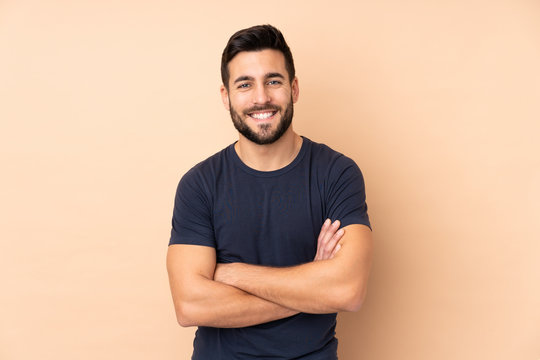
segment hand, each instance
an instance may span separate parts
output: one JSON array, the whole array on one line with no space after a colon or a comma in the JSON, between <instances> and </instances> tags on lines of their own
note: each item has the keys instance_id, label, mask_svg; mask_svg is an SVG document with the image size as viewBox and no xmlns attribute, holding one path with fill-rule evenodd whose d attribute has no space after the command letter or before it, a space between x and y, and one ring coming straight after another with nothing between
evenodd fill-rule
<instances>
[{"instance_id":1,"label":"hand","mask_svg":"<svg viewBox=\"0 0 540 360\"><path fill-rule=\"evenodd\" d=\"M344 233L344 229L339 229L340 225L340 221L336 220L332 224L330 219L327 219L322 226L321 231L318 238L317 251L314 261L325 260L331 259L338 252L341 247L339 241L342 237Z\"/></svg>"}]
</instances>

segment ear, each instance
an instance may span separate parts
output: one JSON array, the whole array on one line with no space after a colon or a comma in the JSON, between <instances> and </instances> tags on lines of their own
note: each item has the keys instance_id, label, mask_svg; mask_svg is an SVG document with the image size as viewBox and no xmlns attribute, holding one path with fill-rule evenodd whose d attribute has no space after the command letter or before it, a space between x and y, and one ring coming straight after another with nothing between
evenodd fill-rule
<instances>
[{"instance_id":1,"label":"ear","mask_svg":"<svg viewBox=\"0 0 540 360\"><path fill-rule=\"evenodd\" d=\"M222 101L224 106L227 111L230 111L229 101L228 92L224 85L221 85L220 90Z\"/></svg>"},{"instance_id":2,"label":"ear","mask_svg":"<svg viewBox=\"0 0 540 360\"><path fill-rule=\"evenodd\" d=\"M298 101L299 95L299 90L298 79L299 78L295 77L292 82L291 85L291 94L293 103L295 103Z\"/></svg>"}]
</instances>

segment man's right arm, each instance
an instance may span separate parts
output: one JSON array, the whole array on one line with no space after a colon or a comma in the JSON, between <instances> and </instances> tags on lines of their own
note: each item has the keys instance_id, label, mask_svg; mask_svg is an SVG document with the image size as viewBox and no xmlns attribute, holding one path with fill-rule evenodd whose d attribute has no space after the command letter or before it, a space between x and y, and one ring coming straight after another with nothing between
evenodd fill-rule
<instances>
[{"instance_id":1,"label":"man's right arm","mask_svg":"<svg viewBox=\"0 0 540 360\"><path fill-rule=\"evenodd\" d=\"M167 267L172 295L178 322L182 326L205 326L227 328L246 327L284 318L297 314L298 312L250 294L239 289L213 280L216 263L216 254L214 248L205 246L176 244L169 246L167 256ZM338 243L344 233L339 230L339 221L332 223L326 221L322 228L318 238L317 253L314 260L323 260L332 258L339 249Z\"/></svg>"},{"instance_id":2,"label":"man's right arm","mask_svg":"<svg viewBox=\"0 0 540 360\"><path fill-rule=\"evenodd\" d=\"M167 267L172 295L178 322L182 326L205 326L226 328L245 327L280 319L294 315L299 312L281 306L247 293L234 287L213 281L213 277L216 264L215 248L205 246L176 244L169 246L167 257Z\"/></svg>"}]
</instances>

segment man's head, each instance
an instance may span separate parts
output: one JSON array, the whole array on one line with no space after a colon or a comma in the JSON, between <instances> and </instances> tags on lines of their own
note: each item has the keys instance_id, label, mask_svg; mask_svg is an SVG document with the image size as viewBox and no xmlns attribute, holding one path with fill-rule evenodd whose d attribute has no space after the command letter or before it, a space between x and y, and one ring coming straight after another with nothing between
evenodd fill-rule
<instances>
[{"instance_id":1,"label":"man's head","mask_svg":"<svg viewBox=\"0 0 540 360\"><path fill-rule=\"evenodd\" d=\"M230 61L240 52L260 51L266 49L272 49L280 51L283 55L285 59L285 66L287 70L289 79L292 82L295 77L295 69L292 54L281 32L276 28L270 25L259 25L241 30L232 35L227 44L222 54L221 67L221 75L223 84L228 91L229 87L230 74L228 66Z\"/></svg>"},{"instance_id":2,"label":"man's head","mask_svg":"<svg viewBox=\"0 0 540 360\"><path fill-rule=\"evenodd\" d=\"M280 31L269 25L263 25L242 30L234 34L229 41L223 53L221 70L223 83L221 90L224 107L229 110L234 125L241 135L250 141L260 145L271 144L278 140L290 129L293 115L293 104L298 100L298 82L296 78L291 52Z\"/></svg>"}]
</instances>

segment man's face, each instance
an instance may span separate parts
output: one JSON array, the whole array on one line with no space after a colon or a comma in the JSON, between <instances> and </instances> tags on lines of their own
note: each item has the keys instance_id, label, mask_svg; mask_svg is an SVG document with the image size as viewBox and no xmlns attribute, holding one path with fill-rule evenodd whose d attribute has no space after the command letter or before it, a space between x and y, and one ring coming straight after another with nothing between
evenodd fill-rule
<instances>
[{"instance_id":1,"label":"man's face","mask_svg":"<svg viewBox=\"0 0 540 360\"><path fill-rule=\"evenodd\" d=\"M229 73L229 90L222 86L221 91L223 103L230 113L234 126L242 136L259 145L270 144L278 140L290 127L293 115L293 104L298 100L298 85L296 77L291 84L285 65L285 60L283 54L276 50L267 49L260 51L240 52L228 63Z\"/></svg>"}]
</instances>

